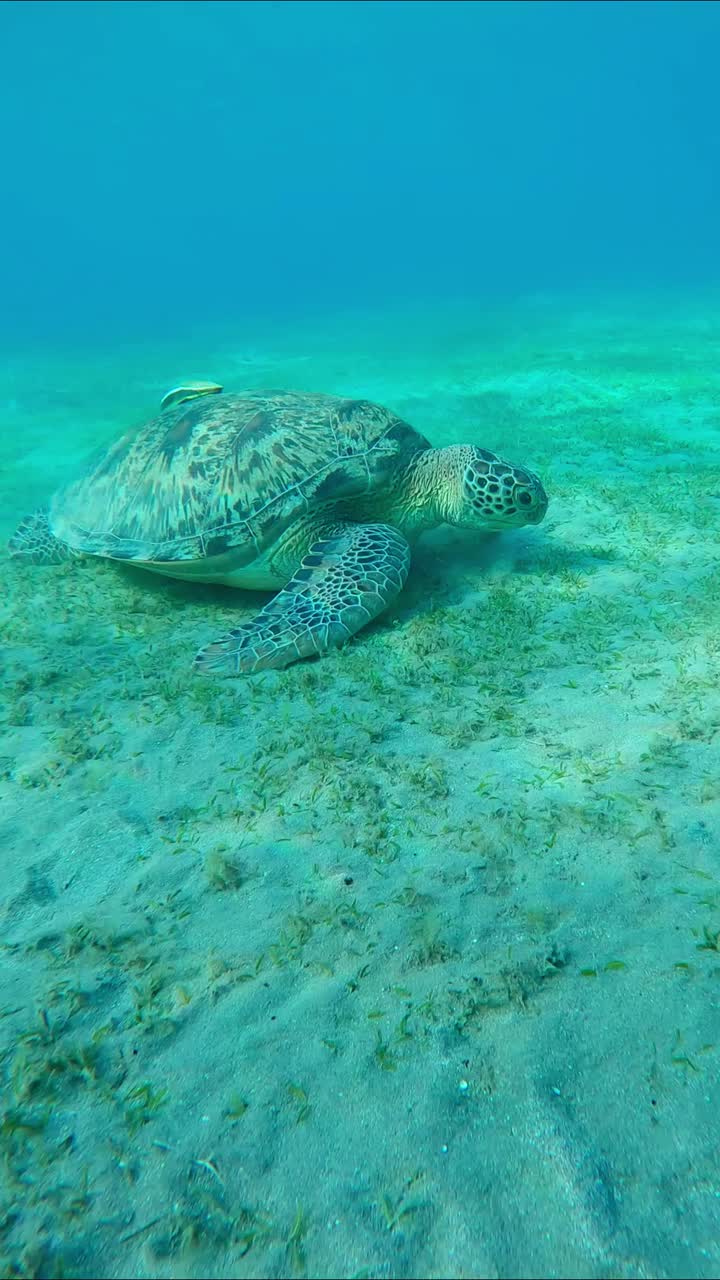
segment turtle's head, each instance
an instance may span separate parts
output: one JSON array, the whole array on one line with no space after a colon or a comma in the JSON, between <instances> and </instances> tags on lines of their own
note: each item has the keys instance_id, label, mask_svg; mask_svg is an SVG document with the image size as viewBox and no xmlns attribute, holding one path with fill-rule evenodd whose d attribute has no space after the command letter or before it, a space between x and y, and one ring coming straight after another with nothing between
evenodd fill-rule
<instances>
[{"instance_id":1,"label":"turtle's head","mask_svg":"<svg viewBox=\"0 0 720 1280\"><path fill-rule=\"evenodd\" d=\"M444 518L447 522L462 528L492 531L541 523L547 510L548 499L540 479L527 469L505 461L489 451L472 446L455 446L439 451L448 458L448 479L447 508Z\"/></svg>"}]
</instances>

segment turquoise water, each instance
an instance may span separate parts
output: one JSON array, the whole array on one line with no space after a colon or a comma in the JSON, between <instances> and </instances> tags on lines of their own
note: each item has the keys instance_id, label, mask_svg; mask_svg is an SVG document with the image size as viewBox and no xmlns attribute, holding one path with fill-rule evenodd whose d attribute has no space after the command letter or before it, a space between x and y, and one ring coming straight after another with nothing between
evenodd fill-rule
<instances>
[{"instance_id":1,"label":"turquoise water","mask_svg":"<svg viewBox=\"0 0 720 1280\"><path fill-rule=\"evenodd\" d=\"M718 1047L720 765L717 666L720 344L713 80L717 9L705 5L67 4L2 6L0 20L7 65L0 94L14 123L6 148L0 397L0 540L124 431L151 418L169 387L202 378L235 390L277 386L363 397L388 406L438 446L475 443L538 471L551 499L544 522L489 537L442 525L419 541L405 590L345 650L281 670L224 682L192 674L197 648L252 619L269 595L162 578L100 559L40 567L3 559L0 783L0 1276L267 1277L714 1277L720 1274Z\"/></svg>"}]
</instances>

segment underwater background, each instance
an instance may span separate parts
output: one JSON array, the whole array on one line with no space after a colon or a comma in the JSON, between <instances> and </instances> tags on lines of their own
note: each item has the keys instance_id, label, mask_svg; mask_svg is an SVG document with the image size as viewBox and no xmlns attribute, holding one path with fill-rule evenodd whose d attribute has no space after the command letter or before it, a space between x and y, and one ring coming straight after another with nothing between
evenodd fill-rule
<instances>
[{"instance_id":1,"label":"underwater background","mask_svg":"<svg viewBox=\"0 0 720 1280\"><path fill-rule=\"evenodd\" d=\"M197 648L254 616L269 596L165 579L101 560L34 568L3 553L0 634L0 1277L717 1277L720 1273L720 636L720 256L719 6L712 3L475 3L469 2L1 3L0 540L129 427L154 417L163 394L187 380L212 379L231 389L281 387L358 396L387 405L437 444L476 443L538 471L551 499L544 523L489 538L442 526L419 542L405 591L344 652L232 682L192 675Z\"/></svg>"}]
</instances>

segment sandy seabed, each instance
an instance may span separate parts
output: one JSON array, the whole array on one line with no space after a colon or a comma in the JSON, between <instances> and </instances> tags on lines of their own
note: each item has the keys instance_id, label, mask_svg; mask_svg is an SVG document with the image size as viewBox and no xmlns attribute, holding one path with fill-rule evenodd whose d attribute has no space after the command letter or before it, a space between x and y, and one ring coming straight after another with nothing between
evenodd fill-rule
<instances>
[{"instance_id":1,"label":"sandy seabed","mask_svg":"<svg viewBox=\"0 0 720 1280\"><path fill-rule=\"evenodd\" d=\"M0 369L0 533L4 543L19 519L75 473L87 454L154 413L162 393L185 378L214 378L230 388L282 386L363 396L389 405L437 443L476 442L540 472L552 500L544 525L486 539L442 528L419 544L407 588L390 611L340 654L257 677L222 682L191 675L196 649L254 614L267 596L173 582L100 561L41 569L3 560L0 781L0 1275L11 1277L717 1277L720 1273L720 631L720 311L715 300L532 299L492 313L455 308L337 318L251 334L240 327L151 347L15 352Z\"/></svg>"}]
</instances>

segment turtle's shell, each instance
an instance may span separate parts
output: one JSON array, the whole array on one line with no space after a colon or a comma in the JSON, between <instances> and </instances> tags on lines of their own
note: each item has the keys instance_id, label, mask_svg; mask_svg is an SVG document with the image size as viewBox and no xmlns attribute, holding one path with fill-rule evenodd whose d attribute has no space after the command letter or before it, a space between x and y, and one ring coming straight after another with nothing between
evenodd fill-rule
<instances>
[{"instance_id":1,"label":"turtle's shell","mask_svg":"<svg viewBox=\"0 0 720 1280\"><path fill-rule=\"evenodd\" d=\"M172 406L137 431L127 433L80 479L56 495L50 506L50 523L55 536L82 553L159 565L175 562L199 562L231 552L235 565L249 564L274 544L294 520L317 507L331 507L384 489L416 452L429 448L429 441L388 410L369 402L325 395L278 391L252 391L234 394L204 396Z\"/></svg>"}]
</instances>

